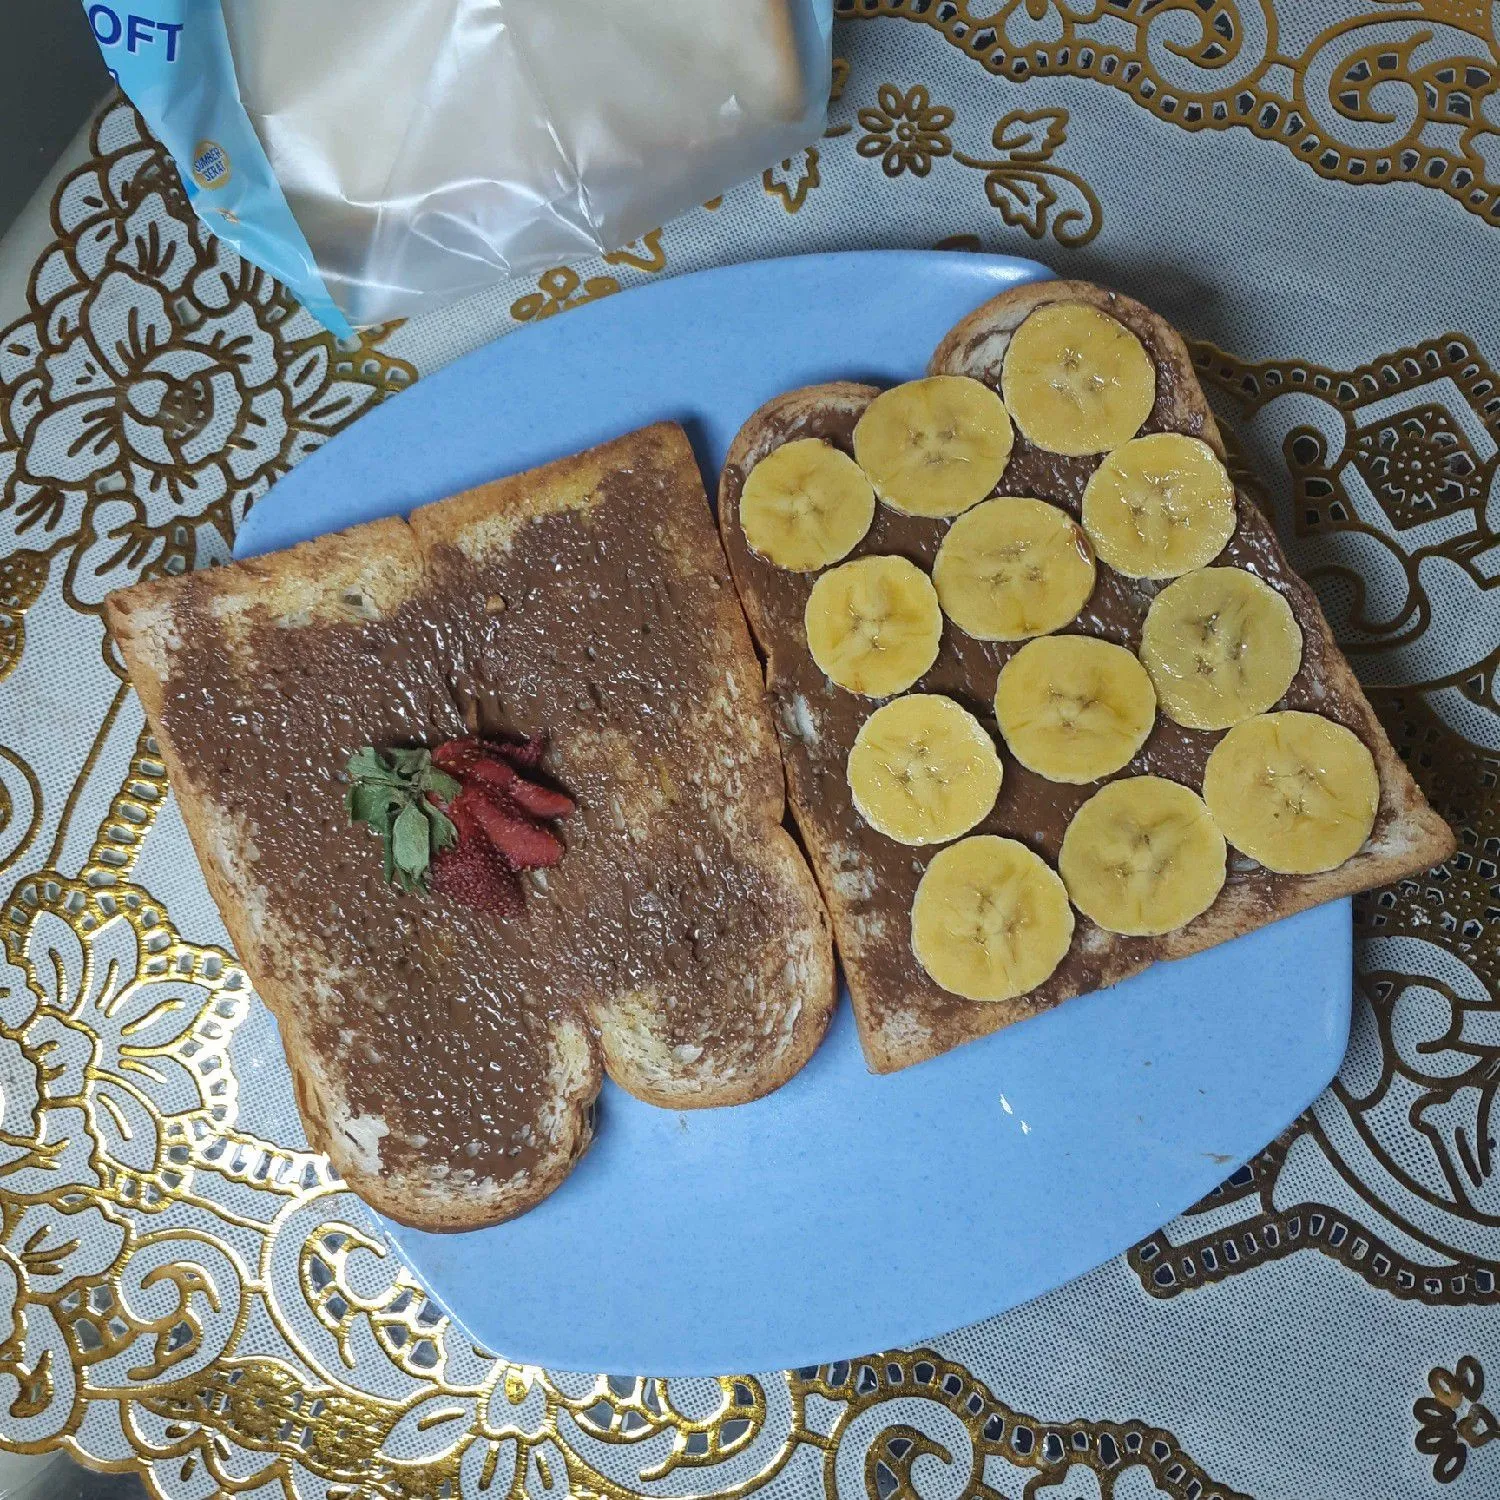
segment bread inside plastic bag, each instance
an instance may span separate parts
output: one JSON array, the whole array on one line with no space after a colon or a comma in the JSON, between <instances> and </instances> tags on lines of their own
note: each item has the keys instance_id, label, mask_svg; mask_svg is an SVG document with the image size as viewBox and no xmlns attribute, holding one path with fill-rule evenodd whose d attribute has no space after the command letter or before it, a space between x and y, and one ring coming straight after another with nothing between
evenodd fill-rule
<instances>
[{"instance_id":1,"label":"bread inside plastic bag","mask_svg":"<svg viewBox=\"0 0 1500 1500\"><path fill-rule=\"evenodd\" d=\"M424 311L513 275L616 248L815 140L823 125L829 75L828 36L818 14L822 0L360 0L222 0L242 99L333 298L357 325Z\"/></svg>"}]
</instances>

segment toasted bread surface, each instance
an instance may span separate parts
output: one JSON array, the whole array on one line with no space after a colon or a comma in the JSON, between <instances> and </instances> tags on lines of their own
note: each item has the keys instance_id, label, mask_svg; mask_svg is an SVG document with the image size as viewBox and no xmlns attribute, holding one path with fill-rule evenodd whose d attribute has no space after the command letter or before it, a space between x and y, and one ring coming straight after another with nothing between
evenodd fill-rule
<instances>
[{"instance_id":1,"label":"toasted bread surface","mask_svg":"<svg viewBox=\"0 0 1500 1500\"><path fill-rule=\"evenodd\" d=\"M534 631L558 680L538 687L537 709L569 725L557 738L559 773L589 811L572 853L581 858L597 838L610 891L591 891L593 926L645 924L667 956L656 973L587 990L583 998L613 1079L639 1098L674 1108L742 1103L779 1087L803 1065L824 1033L835 995L831 931L815 883L791 835L782 826L786 784L758 664L713 526L695 461L681 428L665 424L635 434L628 454L600 448L549 467L549 513L540 517L534 476L517 476L415 512L410 524L423 549L485 599L504 593L517 567L543 580L541 599L506 602L514 632ZM512 688L512 712L531 713L531 681L523 675ZM578 707L569 714L558 682L571 686ZM549 639L555 620L580 623ZM542 568L519 557L518 550L547 558Z\"/></svg>"},{"instance_id":2,"label":"toasted bread surface","mask_svg":"<svg viewBox=\"0 0 1500 1500\"><path fill-rule=\"evenodd\" d=\"M659 427L417 512L223 569L145 584L110 598L107 617L153 724L211 890L246 966L279 1021L308 1134L360 1195L390 1217L428 1229L469 1229L521 1213L556 1187L586 1146L604 1068L637 1095L677 1107L751 1099L785 1081L817 1046L832 1006L833 968L827 918L806 865L782 827L783 777L755 660L687 443L677 428ZM577 799L561 864L531 877L523 917L493 917L436 894L410 897L383 883L378 840L343 815L344 765L360 745L428 744L478 728L487 734L549 734L545 772Z\"/></svg>"},{"instance_id":3,"label":"toasted bread surface","mask_svg":"<svg viewBox=\"0 0 1500 1500\"><path fill-rule=\"evenodd\" d=\"M853 427L877 392L873 387L836 383L786 393L753 414L733 441L721 481L719 523L737 586L766 662L767 680L785 755L791 806L829 907L867 1058L875 1071L893 1071L1140 971L1156 960L1185 956L1310 906L1434 865L1452 852L1453 835L1425 800L1396 754L1337 645L1313 593L1292 571L1263 512L1243 494L1237 496L1237 531L1217 563L1247 567L1285 595L1304 634L1303 663L1282 705L1325 714L1352 729L1374 754L1382 796L1372 837L1351 860L1321 876L1276 876L1231 851L1229 877L1218 899L1195 921L1158 939L1111 935L1080 915L1069 954L1047 982L1028 994L992 1004L964 1000L945 992L924 973L911 951L909 916L913 895L932 852L896 845L867 826L854 810L844 775L853 737L874 703L848 695L825 678L808 653L801 615L814 578L779 570L747 547L737 508L745 477L761 458L793 438L820 437L851 453ZM1140 338L1157 367L1157 400L1141 431L1179 431L1200 437L1222 455L1222 441L1180 336L1147 307L1088 283L1050 280L1003 293L960 322L938 345L928 372L969 375L997 389L1010 336L1034 308L1053 301L1086 302L1119 319ZM993 812L973 831L1020 838L1055 866L1063 830L1078 807L1098 787L1049 783L1004 755L1005 780ZM999 671L1019 645L978 641L946 621L938 660L912 691L947 694L967 706L996 734L992 700ZM1045 498L1078 517L1084 486L1100 460L1039 453L1020 434L997 493ZM1100 563L1095 595L1067 631L1096 635L1136 649L1146 609L1160 584L1124 578ZM1203 765L1220 734L1185 730L1160 717L1150 739L1119 775L1161 774L1200 788ZM896 553L929 570L946 529L944 522L904 516L881 504L870 532L851 555Z\"/></svg>"}]
</instances>

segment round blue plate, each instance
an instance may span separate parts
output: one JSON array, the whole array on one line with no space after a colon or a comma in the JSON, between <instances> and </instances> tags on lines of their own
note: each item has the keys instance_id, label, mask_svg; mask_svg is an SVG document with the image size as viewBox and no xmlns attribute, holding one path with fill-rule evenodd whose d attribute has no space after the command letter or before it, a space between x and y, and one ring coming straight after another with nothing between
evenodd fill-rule
<instances>
[{"instance_id":1,"label":"round blue plate","mask_svg":"<svg viewBox=\"0 0 1500 1500\"><path fill-rule=\"evenodd\" d=\"M1330 1080L1345 1050L1351 1001L1350 905L1339 901L1080 1000L891 1077L867 1073L846 999L811 1064L775 1095L739 1108L674 1114L641 1103L606 1084L595 1145L554 1196L513 1224L443 1237L388 1226L408 1262L481 1343L515 1360L568 1369L697 1374L796 1367L931 1337L1031 1298L1118 1253L1202 1196L1269 1140ZM958 318L1006 287L1050 274L1034 262L950 253L875 252L826 255L734 266L649 284L519 331L460 360L365 417L290 474L249 515L236 549L244 557L427 502L665 418L685 423L712 493L731 436L759 403L788 388L840 377L887 383L918 376L938 339Z\"/></svg>"}]
</instances>

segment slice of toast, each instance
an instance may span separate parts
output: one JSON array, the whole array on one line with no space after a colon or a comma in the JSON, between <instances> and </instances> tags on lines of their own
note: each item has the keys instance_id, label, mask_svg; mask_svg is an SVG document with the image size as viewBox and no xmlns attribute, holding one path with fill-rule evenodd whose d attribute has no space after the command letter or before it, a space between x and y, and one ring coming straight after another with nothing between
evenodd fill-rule
<instances>
[{"instance_id":1,"label":"slice of toast","mask_svg":"<svg viewBox=\"0 0 1500 1500\"><path fill-rule=\"evenodd\" d=\"M391 1218L427 1229L475 1228L521 1213L557 1186L589 1141L592 1107L605 1071L636 1096L673 1108L736 1103L773 1090L801 1067L823 1034L835 996L830 930L814 881L782 821L785 782L758 668L686 437L666 424L417 511L245 563L142 585L110 597L107 618L149 715L208 882L243 961L279 1022L308 1134L358 1194ZM561 864L530 876L521 917L490 916L439 894L409 895L383 882L379 839L344 815L345 764L360 746L430 745L478 729L490 735L548 734L545 771L577 800Z\"/></svg>"},{"instance_id":2,"label":"slice of toast","mask_svg":"<svg viewBox=\"0 0 1500 1500\"><path fill-rule=\"evenodd\" d=\"M854 811L844 771L855 734L875 704L832 685L809 655L802 615L815 576L781 571L748 547L738 516L744 477L768 452L798 437L820 437L851 454L853 425L878 392L875 387L835 383L787 393L753 413L731 445L721 482L719 522L735 581L767 663L767 678L786 760L791 806L828 904L867 1059L876 1072L894 1071L1134 973L1155 961L1191 954L1297 911L1429 867L1452 853L1452 833L1430 808L1394 751L1334 640L1313 592L1291 571L1266 517L1246 496L1237 496L1237 532L1216 562L1247 567L1285 595L1304 634L1304 662L1281 706L1321 713L1351 728L1372 751L1382 794L1373 834L1356 856L1332 871L1314 876L1277 876L1231 850L1228 878L1216 901L1196 920L1160 938L1129 938L1105 932L1080 913L1069 955L1045 983L1026 995L998 1003L969 1002L939 988L911 953L909 914L915 890L933 851L902 846L873 831ZM1142 432L1172 430L1199 436L1222 455L1223 444L1181 339L1167 323L1140 304L1081 281L1046 281L1007 291L964 319L940 342L928 372L970 375L999 390L1002 360L1012 332L1036 306L1055 301L1088 302L1120 320L1138 336L1157 366L1157 399ZM974 831L1020 838L1054 866L1067 822L1098 785L1070 786L1044 781L1005 754L1002 790L991 814ZM979 642L945 621L939 659L912 690L949 695L974 712L998 739L992 702L999 670L1022 643ZM1036 496L1079 516L1083 488L1101 459L1063 457L1034 449L1019 433L996 493ZM1161 585L1123 577L1100 563L1095 593L1068 631L1097 635L1135 650L1147 607ZM1159 774L1200 787L1204 762L1221 735L1182 729L1160 714L1150 739L1120 775ZM903 515L882 504L870 531L850 556L899 553L929 571L948 523Z\"/></svg>"}]
</instances>

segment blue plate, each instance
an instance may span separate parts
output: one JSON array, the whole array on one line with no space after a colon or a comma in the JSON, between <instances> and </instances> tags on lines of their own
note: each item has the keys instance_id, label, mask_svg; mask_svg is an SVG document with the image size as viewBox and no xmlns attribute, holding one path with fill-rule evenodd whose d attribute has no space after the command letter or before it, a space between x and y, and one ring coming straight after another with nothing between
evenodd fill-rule
<instances>
[{"instance_id":1,"label":"blue plate","mask_svg":"<svg viewBox=\"0 0 1500 1500\"><path fill-rule=\"evenodd\" d=\"M697 1374L795 1367L924 1339L1012 1306L1096 1266L1190 1205L1270 1139L1331 1079L1344 1051L1351 1009L1350 905L1339 901L1082 999L891 1077L866 1072L847 1001L810 1065L774 1096L739 1108L675 1114L642 1104L605 1085L596 1144L555 1195L517 1222L460 1236L435 1236L389 1225L408 1262L482 1343L516 1360L568 1369ZM784 389L838 377L889 383L919 375L936 341L955 320L1004 288L1049 274L1030 261L946 253L830 254L730 267L646 285L517 332L466 357L369 414L290 474L248 516L236 552L245 557L420 504L668 417L690 431L710 489L734 431L760 403Z\"/></svg>"}]
</instances>

